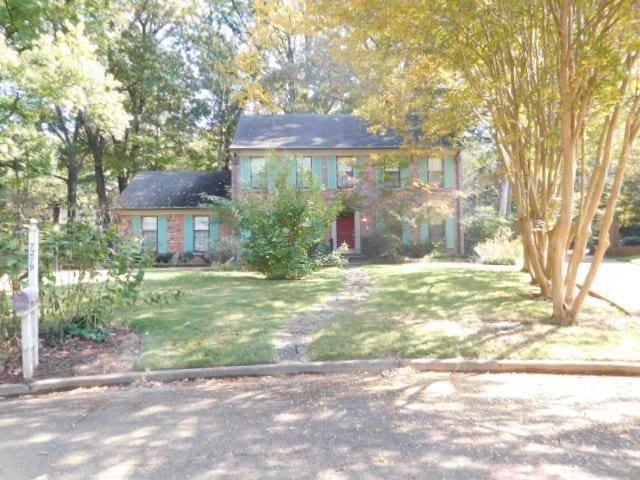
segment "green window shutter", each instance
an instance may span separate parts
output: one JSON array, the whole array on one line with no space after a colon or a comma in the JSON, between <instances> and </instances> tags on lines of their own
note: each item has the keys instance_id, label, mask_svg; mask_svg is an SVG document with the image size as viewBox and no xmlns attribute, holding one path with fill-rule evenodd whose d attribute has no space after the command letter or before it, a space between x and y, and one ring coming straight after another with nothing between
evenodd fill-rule
<instances>
[{"instance_id":1,"label":"green window shutter","mask_svg":"<svg viewBox=\"0 0 640 480\"><path fill-rule=\"evenodd\" d=\"M157 216L157 230L158 242L158 253L163 254L168 253L168 218L165 216Z\"/></svg>"},{"instance_id":2,"label":"green window shutter","mask_svg":"<svg viewBox=\"0 0 640 480\"><path fill-rule=\"evenodd\" d=\"M185 215L183 225L183 237L184 241L183 250L185 252L193 252L194 244L194 235L193 237L194 229L194 220L192 215Z\"/></svg>"},{"instance_id":3,"label":"green window shutter","mask_svg":"<svg viewBox=\"0 0 640 480\"><path fill-rule=\"evenodd\" d=\"M240 157L240 188L243 189L250 188L250 157Z\"/></svg>"},{"instance_id":4,"label":"green window shutter","mask_svg":"<svg viewBox=\"0 0 640 480\"><path fill-rule=\"evenodd\" d=\"M413 241L413 232L411 227L409 226L404 226L403 228L402 235L402 239L403 245L407 246L412 245Z\"/></svg>"},{"instance_id":5,"label":"green window shutter","mask_svg":"<svg viewBox=\"0 0 640 480\"><path fill-rule=\"evenodd\" d=\"M409 163L408 159L403 159L400 163L400 167L401 187L406 189L409 185L409 175L410 177Z\"/></svg>"},{"instance_id":6,"label":"green window shutter","mask_svg":"<svg viewBox=\"0 0 640 480\"><path fill-rule=\"evenodd\" d=\"M455 222L453 217L448 217L445 221L445 244L447 249L455 249Z\"/></svg>"},{"instance_id":7,"label":"green window shutter","mask_svg":"<svg viewBox=\"0 0 640 480\"><path fill-rule=\"evenodd\" d=\"M322 161L323 161L322 157L312 157L312 169L314 180L317 184L321 186L325 186L323 180L323 174Z\"/></svg>"},{"instance_id":8,"label":"green window shutter","mask_svg":"<svg viewBox=\"0 0 640 480\"><path fill-rule=\"evenodd\" d=\"M295 187L297 184L297 164L296 159L287 159L286 162L287 162L288 180L288 184L291 186Z\"/></svg>"},{"instance_id":9,"label":"green window shutter","mask_svg":"<svg viewBox=\"0 0 640 480\"><path fill-rule=\"evenodd\" d=\"M132 219L132 234L136 237L141 237L142 235L142 223L141 216L133 216Z\"/></svg>"},{"instance_id":10,"label":"green window shutter","mask_svg":"<svg viewBox=\"0 0 640 480\"><path fill-rule=\"evenodd\" d=\"M419 160L419 177L421 181L426 182L428 181L428 161L427 157L421 157Z\"/></svg>"},{"instance_id":11,"label":"green window shutter","mask_svg":"<svg viewBox=\"0 0 640 480\"><path fill-rule=\"evenodd\" d=\"M455 188L455 162L452 157L448 157L444 159L444 188Z\"/></svg>"},{"instance_id":12,"label":"green window shutter","mask_svg":"<svg viewBox=\"0 0 640 480\"><path fill-rule=\"evenodd\" d=\"M327 185L329 189L337 189L337 158L334 156L328 156L327 159L327 166L328 174Z\"/></svg>"},{"instance_id":13,"label":"green window shutter","mask_svg":"<svg viewBox=\"0 0 640 480\"><path fill-rule=\"evenodd\" d=\"M420 243L424 244L428 242L429 240L429 228L428 223L421 223L420 226Z\"/></svg>"},{"instance_id":14,"label":"green window shutter","mask_svg":"<svg viewBox=\"0 0 640 480\"><path fill-rule=\"evenodd\" d=\"M384 171L382 166L376 166L375 169L375 184L377 188L382 188L383 184L383 173Z\"/></svg>"},{"instance_id":15,"label":"green window shutter","mask_svg":"<svg viewBox=\"0 0 640 480\"><path fill-rule=\"evenodd\" d=\"M379 232L383 232L385 229L385 224L384 219L381 212L376 213L376 231Z\"/></svg>"},{"instance_id":16,"label":"green window shutter","mask_svg":"<svg viewBox=\"0 0 640 480\"><path fill-rule=\"evenodd\" d=\"M217 240L219 236L219 224L217 216L210 216L209 221L209 229L210 241L215 240Z\"/></svg>"},{"instance_id":17,"label":"green window shutter","mask_svg":"<svg viewBox=\"0 0 640 480\"><path fill-rule=\"evenodd\" d=\"M357 156L356 158L356 162L354 168L353 174L355 179L361 179L362 173L363 161L363 157L361 156Z\"/></svg>"}]
</instances>

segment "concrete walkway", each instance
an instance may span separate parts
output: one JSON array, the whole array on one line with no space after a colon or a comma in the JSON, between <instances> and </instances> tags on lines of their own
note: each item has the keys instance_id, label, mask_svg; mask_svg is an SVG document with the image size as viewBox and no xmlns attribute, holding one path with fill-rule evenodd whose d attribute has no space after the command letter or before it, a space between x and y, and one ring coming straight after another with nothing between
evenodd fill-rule
<instances>
[{"instance_id":1,"label":"concrete walkway","mask_svg":"<svg viewBox=\"0 0 640 480\"><path fill-rule=\"evenodd\" d=\"M398 370L384 376L327 376L249 379L78 391L28 399L0 401L0 477L13 480L138 479L293 479L299 480L392 479L604 480L640 478L640 383L635 378L528 375L485 375L417 374Z\"/></svg>"},{"instance_id":2,"label":"concrete walkway","mask_svg":"<svg viewBox=\"0 0 640 480\"><path fill-rule=\"evenodd\" d=\"M640 316L640 266L629 262L624 262L609 258L605 258L600 266L593 284L591 290L604 297L616 303L633 315ZM587 258L580 266L578 278L580 284L587 274L591 263L591 258Z\"/></svg>"}]
</instances>

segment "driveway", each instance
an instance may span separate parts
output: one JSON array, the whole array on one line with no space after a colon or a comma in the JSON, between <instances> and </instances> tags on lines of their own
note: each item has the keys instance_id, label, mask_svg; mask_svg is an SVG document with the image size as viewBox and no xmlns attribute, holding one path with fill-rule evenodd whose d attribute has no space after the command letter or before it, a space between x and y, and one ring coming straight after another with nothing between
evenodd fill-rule
<instances>
[{"instance_id":1,"label":"driveway","mask_svg":"<svg viewBox=\"0 0 640 480\"><path fill-rule=\"evenodd\" d=\"M528 375L471 375L429 374L396 371L384 376L307 376L219 381L78 391L37 398L0 401L0 477L8 479L258 479L527 479L640 479L640 381L631 378Z\"/></svg>"},{"instance_id":2,"label":"driveway","mask_svg":"<svg viewBox=\"0 0 640 480\"><path fill-rule=\"evenodd\" d=\"M629 312L630 314L640 316L640 266L630 262L623 262L609 258L605 258L600 266L591 288L591 290L608 299L614 302ZM588 257L580 266L578 278L580 283L585 277L590 267L591 257Z\"/></svg>"}]
</instances>

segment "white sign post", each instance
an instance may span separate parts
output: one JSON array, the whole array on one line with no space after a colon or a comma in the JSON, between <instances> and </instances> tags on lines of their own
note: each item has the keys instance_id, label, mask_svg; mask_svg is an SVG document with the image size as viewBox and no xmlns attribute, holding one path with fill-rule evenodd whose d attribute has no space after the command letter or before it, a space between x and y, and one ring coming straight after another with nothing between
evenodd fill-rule
<instances>
[{"instance_id":1,"label":"white sign post","mask_svg":"<svg viewBox=\"0 0 640 480\"><path fill-rule=\"evenodd\" d=\"M22 354L23 376L26 380L31 379L39 362L38 349L38 342L39 300L38 279L39 247L38 249L39 237L37 220L31 219L28 236L29 241L28 248L28 287L16 293L13 299L13 305L17 315L21 317L22 337Z\"/></svg>"}]
</instances>

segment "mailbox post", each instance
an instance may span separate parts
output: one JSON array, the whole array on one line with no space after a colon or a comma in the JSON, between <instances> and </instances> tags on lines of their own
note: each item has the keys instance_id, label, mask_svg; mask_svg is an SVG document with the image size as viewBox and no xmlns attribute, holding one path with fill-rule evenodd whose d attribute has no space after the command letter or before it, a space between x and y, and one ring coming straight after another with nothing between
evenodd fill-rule
<instances>
[{"instance_id":1,"label":"mailbox post","mask_svg":"<svg viewBox=\"0 0 640 480\"><path fill-rule=\"evenodd\" d=\"M39 301L38 278L38 231L37 220L32 219L30 223L29 234L28 259L28 286L15 294L13 298L13 306L16 313L21 319L21 332L23 377L27 380L31 379L38 364L38 341Z\"/></svg>"}]
</instances>

